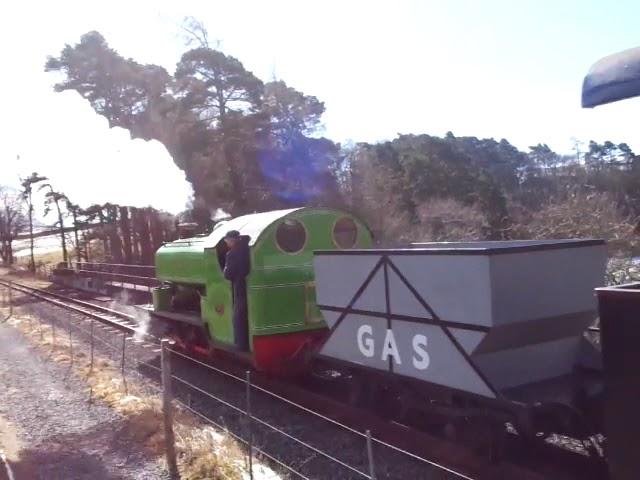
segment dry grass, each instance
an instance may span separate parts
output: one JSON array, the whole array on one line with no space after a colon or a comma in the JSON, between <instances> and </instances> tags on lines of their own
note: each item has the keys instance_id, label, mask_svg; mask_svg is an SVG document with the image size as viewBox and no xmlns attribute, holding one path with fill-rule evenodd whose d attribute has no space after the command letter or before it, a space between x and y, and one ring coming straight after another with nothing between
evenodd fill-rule
<instances>
[{"instance_id":1,"label":"dry grass","mask_svg":"<svg viewBox=\"0 0 640 480\"><path fill-rule=\"evenodd\" d=\"M41 254L35 254L34 258L36 266L41 265L45 265L56 264L63 261L62 251L60 250L58 251L49 252ZM28 255L17 257L15 264L16 267L28 268L30 260L30 256Z\"/></svg>"},{"instance_id":2,"label":"dry grass","mask_svg":"<svg viewBox=\"0 0 640 480\"><path fill-rule=\"evenodd\" d=\"M17 281L23 284L34 287L39 288L46 288L51 286L52 282L48 280L42 278L36 277L30 272L26 271L20 271L12 270L5 275L3 275L1 279L7 281ZM0 292L0 298L2 298L2 294Z\"/></svg>"},{"instance_id":3,"label":"dry grass","mask_svg":"<svg viewBox=\"0 0 640 480\"><path fill-rule=\"evenodd\" d=\"M87 393L91 401L101 401L120 413L125 421L115 435L142 445L149 454L164 462L165 446L162 408L160 396L147 396L130 378L125 389L119 368L107 359L95 357L92 369L85 353L74 351L72 360L66 332L56 331L56 340L54 345L51 327L43 325L42 336L38 328L38 320L25 315L17 315L12 318L11 324L19 329L52 360L58 363L66 364L87 383ZM248 477L244 464L246 456L236 442L209 426L205 426L193 415L177 406L174 413L174 428L180 473L183 480L241 480ZM269 478L280 478L266 467L259 466L270 472Z\"/></svg>"},{"instance_id":4,"label":"dry grass","mask_svg":"<svg viewBox=\"0 0 640 480\"><path fill-rule=\"evenodd\" d=\"M34 259L36 267L55 265L63 261L62 248L58 250L52 251L46 253L34 254ZM92 262L105 262L105 256L102 242L98 240L92 240L89 244L89 256ZM21 269L28 269L30 261L30 255L26 254L16 258L15 267ZM77 261L75 249L72 243L68 243L68 253L70 261Z\"/></svg>"}]
</instances>

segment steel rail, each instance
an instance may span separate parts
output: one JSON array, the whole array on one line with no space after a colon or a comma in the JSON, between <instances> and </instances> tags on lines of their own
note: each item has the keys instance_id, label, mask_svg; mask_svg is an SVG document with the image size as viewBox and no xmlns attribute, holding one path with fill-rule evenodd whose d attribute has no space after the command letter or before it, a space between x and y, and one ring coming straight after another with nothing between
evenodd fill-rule
<instances>
[{"instance_id":1,"label":"steel rail","mask_svg":"<svg viewBox=\"0 0 640 480\"><path fill-rule=\"evenodd\" d=\"M151 269L155 269L155 265L147 265L125 264L112 263L96 262L72 262L72 265L94 265L110 267L119 267L132 268Z\"/></svg>"},{"instance_id":2,"label":"steel rail","mask_svg":"<svg viewBox=\"0 0 640 480\"><path fill-rule=\"evenodd\" d=\"M116 277L120 278L144 280L148 281L151 283L160 284L160 282L157 278L145 276L128 274L116 272L111 272L88 270L82 269L78 270L68 269L74 272L80 276L100 278L101 277Z\"/></svg>"},{"instance_id":3,"label":"steel rail","mask_svg":"<svg viewBox=\"0 0 640 480\"><path fill-rule=\"evenodd\" d=\"M161 281L154 277L126 274L122 273L91 270L83 270L85 269L78 270L67 268L62 269L55 269L60 272L70 272L74 275L85 278L93 278L106 280L121 283L126 280L141 280L147 283L135 284L145 287L150 287L154 285L160 285Z\"/></svg>"},{"instance_id":4,"label":"steel rail","mask_svg":"<svg viewBox=\"0 0 640 480\"><path fill-rule=\"evenodd\" d=\"M61 307L92 318L126 333L133 335L137 334L146 336L156 340L158 339L140 330L136 325L136 317L122 312L58 294L12 281L11 284L0 280L0 285L13 289L48 302ZM106 317L105 315L119 318L132 323L130 324L124 323L111 318ZM96 311L100 312L101 314L94 313ZM73 304L80 305L75 307Z\"/></svg>"}]
</instances>

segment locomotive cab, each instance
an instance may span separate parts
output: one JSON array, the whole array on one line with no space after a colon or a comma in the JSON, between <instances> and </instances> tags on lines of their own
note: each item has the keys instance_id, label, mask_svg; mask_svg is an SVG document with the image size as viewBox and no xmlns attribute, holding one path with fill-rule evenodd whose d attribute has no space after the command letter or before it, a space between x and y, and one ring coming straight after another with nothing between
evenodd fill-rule
<instances>
[{"instance_id":1,"label":"locomotive cab","mask_svg":"<svg viewBox=\"0 0 640 480\"><path fill-rule=\"evenodd\" d=\"M299 208L246 215L220 223L208 237L182 239L165 245L156 252L156 268L158 277L166 285L154 290L154 314L169 321L181 338L198 338L198 345L225 351L234 351L233 308L233 296L230 282L223 275L228 248L224 241L225 233L235 229L247 240L250 250L251 270L247 278L247 303L251 360L258 369L283 374L302 368L305 363L300 360L324 338L328 330L316 303L312 260L314 250L364 248L371 246L371 234L363 223L348 213L329 209ZM199 294L199 312L181 310L174 300L178 288Z\"/></svg>"}]
</instances>

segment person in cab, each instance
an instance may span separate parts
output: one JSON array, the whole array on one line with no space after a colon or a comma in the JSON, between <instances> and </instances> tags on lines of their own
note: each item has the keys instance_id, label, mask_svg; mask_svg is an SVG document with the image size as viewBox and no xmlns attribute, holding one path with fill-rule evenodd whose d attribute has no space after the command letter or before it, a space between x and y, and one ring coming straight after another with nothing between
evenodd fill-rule
<instances>
[{"instance_id":1,"label":"person in cab","mask_svg":"<svg viewBox=\"0 0 640 480\"><path fill-rule=\"evenodd\" d=\"M250 251L248 243L249 239L247 236L241 236L239 232L235 230L230 230L225 236L225 242L229 249L226 255L226 259L224 269L224 277L231 282L233 302L233 317L234 339L236 347L241 351L249 351L249 338L246 276L250 273Z\"/></svg>"}]
</instances>

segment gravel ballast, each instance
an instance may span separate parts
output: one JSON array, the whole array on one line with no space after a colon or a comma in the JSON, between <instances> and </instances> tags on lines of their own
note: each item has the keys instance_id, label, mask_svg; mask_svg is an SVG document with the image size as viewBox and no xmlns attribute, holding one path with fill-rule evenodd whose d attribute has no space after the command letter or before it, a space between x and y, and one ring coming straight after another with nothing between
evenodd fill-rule
<instances>
[{"instance_id":1,"label":"gravel ballast","mask_svg":"<svg viewBox=\"0 0 640 480\"><path fill-rule=\"evenodd\" d=\"M52 362L47 347L37 348L31 345L21 332L7 324L0 324L0 418L15 428L21 446L17 461L10 462L17 480L130 479L162 479L167 477L155 459L146 454L138 445L118 433L126 430L126 419L108 407L97 403L90 402L86 383L69 369L68 365Z\"/></svg>"}]
</instances>

